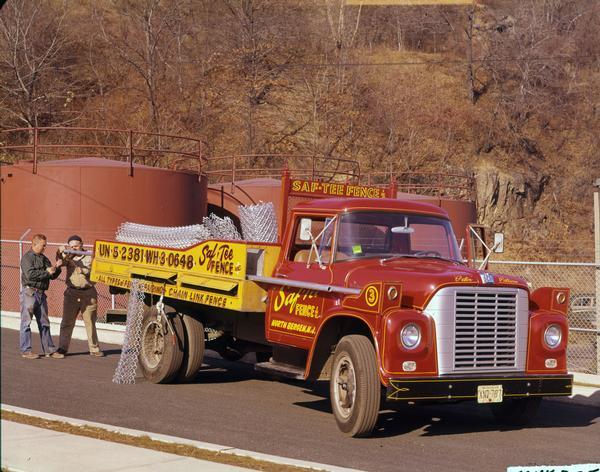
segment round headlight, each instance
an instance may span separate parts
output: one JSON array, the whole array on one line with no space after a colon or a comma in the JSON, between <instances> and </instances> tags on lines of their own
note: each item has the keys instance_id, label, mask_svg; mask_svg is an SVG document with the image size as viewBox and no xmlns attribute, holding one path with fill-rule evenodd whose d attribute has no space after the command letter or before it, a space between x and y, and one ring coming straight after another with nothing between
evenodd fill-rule
<instances>
[{"instance_id":1,"label":"round headlight","mask_svg":"<svg viewBox=\"0 0 600 472\"><path fill-rule=\"evenodd\" d=\"M550 324L546 329L544 335L544 340L546 345L550 348L556 348L560 344L562 336L562 332L561 327L555 324Z\"/></svg>"},{"instance_id":2,"label":"round headlight","mask_svg":"<svg viewBox=\"0 0 600 472\"><path fill-rule=\"evenodd\" d=\"M421 334L420 329L416 324L410 323L403 327L401 331L400 336L401 342L404 348L409 349L414 349L419 343L421 338Z\"/></svg>"}]
</instances>

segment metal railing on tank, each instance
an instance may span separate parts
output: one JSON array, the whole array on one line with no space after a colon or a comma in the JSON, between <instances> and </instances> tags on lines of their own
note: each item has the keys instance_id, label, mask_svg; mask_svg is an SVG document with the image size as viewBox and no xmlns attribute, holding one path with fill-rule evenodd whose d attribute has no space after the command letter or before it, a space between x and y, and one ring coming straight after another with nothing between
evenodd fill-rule
<instances>
[{"instance_id":1,"label":"metal railing on tank","mask_svg":"<svg viewBox=\"0 0 600 472\"><path fill-rule=\"evenodd\" d=\"M451 198L474 201L476 200L476 183L473 175L465 173L437 173L415 172L372 172L367 174L363 178L363 183L370 186L385 186L392 182L396 182L397 190L401 192L417 194L445 198Z\"/></svg>"},{"instance_id":2,"label":"metal railing on tank","mask_svg":"<svg viewBox=\"0 0 600 472\"><path fill-rule=\"evenodd\" d=\"M37 174L39 162L53 160L95 157L119 161L128 163L128 172L131 177L134 173L134 163L148 166L190 171L202 175L206 160L203 154L203 142L198 139L174 135L136 131L129 129L88 128L66 127L35 127L4 130L0 132L0 152L13 154L19 157L24 156L24 160L31 160L33 174Z\"/></svg>"},{"instance_id":3,"label":"metal railing on tank","mask_svg":"<svg viewBox=\"0 0 600 472\"><path fill-rule=\"evenodd\" d=\"M230 183L234 185L241 180L246 180L256 178L273 178L280 179L286 170L291 177L323 181L332 181L348 183L357 183L360 179L360 166L357 161L333 157L314 155L268 154L248 154L241 155L211 156L207 161L207 167L205 171L210 183Z\"/></svg>"}]
</instances>

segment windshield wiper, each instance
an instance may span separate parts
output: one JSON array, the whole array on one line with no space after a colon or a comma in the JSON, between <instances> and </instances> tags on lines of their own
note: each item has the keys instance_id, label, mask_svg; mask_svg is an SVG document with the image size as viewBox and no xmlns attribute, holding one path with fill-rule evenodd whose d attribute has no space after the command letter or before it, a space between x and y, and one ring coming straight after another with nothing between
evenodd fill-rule
<instances>
[{"instance_id":1,"label":"windshield wiper","mask_svg":"<svg viewBox=\"0 0 600 472\"><path fill-rule=\"evenodd\" d=\"M460 265L464 264L460 261L455 260L436 255L416 254L397 254L399 255L394 255L386 258L382 258L380 262L383 263L387 262L391 260L402 258L430 259L442 260L454 263Z\"/></svg>"},{"instance_id":2,"label":"windshield wiper","mask_svg":"<svg viewBox=\"0 0 600 472\"><path fill-rule=\"evenodd\" d=\"M385 258L381 258L380 262L382 263L387 262L391 260L403 258L419 258L418 256L409 254L396 254Z\"/></svg>"}]
</instances>

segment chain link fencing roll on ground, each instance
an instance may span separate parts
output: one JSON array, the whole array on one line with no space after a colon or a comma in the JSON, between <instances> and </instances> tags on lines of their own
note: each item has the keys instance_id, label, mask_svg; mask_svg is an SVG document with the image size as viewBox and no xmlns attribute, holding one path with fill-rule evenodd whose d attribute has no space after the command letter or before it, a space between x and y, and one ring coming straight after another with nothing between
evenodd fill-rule
<instances>
[{"instance_id":1,"label":"chain link fencing roll on ground","mask_svg":"<svg viewBox=\"0 0 600 472\"><path fill-rule=\"evenodd\" d=\"M141 331L144 311L145 307L144 300L144 289L143 282L133 279L127 307L127 319L121 356L113 377L113 383L120 384L134 384L138 363L138 357L141 347Z\"/></svg>"},{"instance_id":2,"label":"chain link fencing roll on ground","mask_svg":"<svg viewBox=\"0 0 600 472\"><path fill-rule=\"evenodd\" d=\"M226 216L223 218L211 213L208 217L203 217L203 226L208 230L211 239L236 240L241 240L242 238L234 223L230 218Z\"/></svg>"},{"instance_id":3,"label":"chain link fencing roll on ground","mask_svg":"<svg viewBox=\"0 0 600 472\"><path fill-rule=\"evenodd\" d=\"M192 246L204 240L211 238L211 234L208 228L203 225L195 225L176 227L161 227L144 225L136 223L126 222L118 227L115 237L116 241L137 244L141 244L172 248L184 248Z\"/></svg>"},{"instance_id":4,"label":"chain link fencing roll on ground","mask_svg":"<svg viewBox=\"0 0 600 472\"><path fill-rule=\"evenodd\" d=\"M273 203L269 202L264 203L262 202L255 205L241 206L239 208L240 221L244 240L258 242L276 243L278 239L278 229L277 220Z\"/></svg>"}]
</instances>

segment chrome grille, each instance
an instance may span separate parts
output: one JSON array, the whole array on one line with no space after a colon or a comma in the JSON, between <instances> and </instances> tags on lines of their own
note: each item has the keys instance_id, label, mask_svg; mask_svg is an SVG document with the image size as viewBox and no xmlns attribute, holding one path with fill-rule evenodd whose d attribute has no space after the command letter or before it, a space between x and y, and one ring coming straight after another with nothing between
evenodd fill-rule
<instances>
[{"instance_id":1,"label":"chrome grille","mask_svg":"<svg viewBox=\"0 0 600 472\"><path fill-rule=\"evenodd\" d=\"M517 320L517 298L515 292L477 291L467 291L457 290L455 298L454 371L473 370L479 370L492 368L516 368Z\"/></svg>"}]
</instances>

